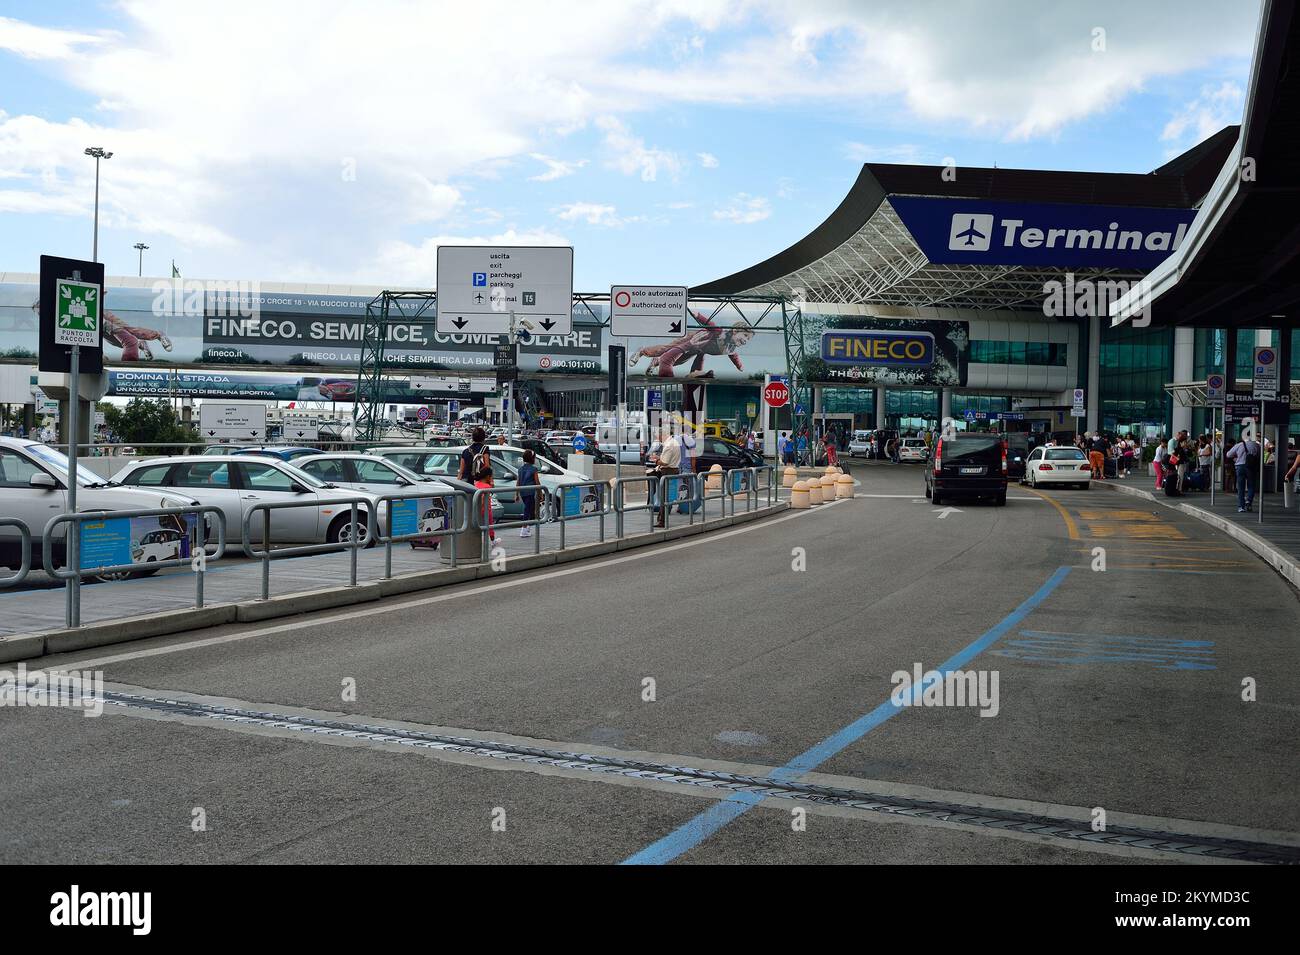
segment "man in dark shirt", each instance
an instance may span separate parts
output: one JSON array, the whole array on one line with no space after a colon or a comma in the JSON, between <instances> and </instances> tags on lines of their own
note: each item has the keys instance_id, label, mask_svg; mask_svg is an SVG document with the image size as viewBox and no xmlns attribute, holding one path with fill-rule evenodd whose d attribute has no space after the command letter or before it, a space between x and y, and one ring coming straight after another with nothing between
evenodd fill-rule
<instances>
[{"instance_id":1,"label":"man in dark shirt","mask_svg":"<svg viewBox=\"0 0 1300 955\"><path fill-rule=\"evenodd\" d=\"M471 434L471 444L461 452L458 476L459 480L473 483L475 474L479 469L475 462L486 450L486 431L481 427L475 427Z\"/></svg>"}]
</instances>

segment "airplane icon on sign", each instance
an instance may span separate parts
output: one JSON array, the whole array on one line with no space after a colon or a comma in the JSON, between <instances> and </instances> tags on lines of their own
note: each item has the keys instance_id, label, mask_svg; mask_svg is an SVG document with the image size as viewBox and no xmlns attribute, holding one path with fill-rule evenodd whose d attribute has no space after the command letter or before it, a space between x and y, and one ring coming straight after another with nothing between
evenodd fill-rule
<instances>
[{"instance_id":1,"label":"airplane icon on sign","mask_svg":"<svg viewBox=\"0 0 1300 955\"><path fill-rule=\"evenodd\" d=\"M482 293L476 293L474 300L476 303L481 304L484 299Z\"/></svg>"},{"instance_id":2,"label":"airplane icon on sign","mask_svg":"<svg viewBox=\"0 0 1300 955\"><path fill-rule=\"evenodd\" d=\"M994 227L994 216L990 214L957 213L952 215L948 247L951 250L971 252L989 251L991 235Z\"/></svg>"}]
</instances>

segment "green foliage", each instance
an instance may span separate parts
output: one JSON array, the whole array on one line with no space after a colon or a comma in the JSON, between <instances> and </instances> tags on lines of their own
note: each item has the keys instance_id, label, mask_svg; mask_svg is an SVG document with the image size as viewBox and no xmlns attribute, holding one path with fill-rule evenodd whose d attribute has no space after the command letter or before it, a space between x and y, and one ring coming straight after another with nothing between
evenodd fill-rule
<instances>
[{"instance_id":1,"label":"green foliage","mask_svg":"<svg viewBox=\"0 0 1300 955\"><path fill-rule=\"evenodd\" d=\"M193 429L178 420L170 403L165 399L134 398L124 407L104 403L99 408L105 412L105 425L116 442L144 446L163 443L183 443L197 441L197 435ZM162 453L182 453L184 449L160 449Z\"/></svg>"}]
</instances>

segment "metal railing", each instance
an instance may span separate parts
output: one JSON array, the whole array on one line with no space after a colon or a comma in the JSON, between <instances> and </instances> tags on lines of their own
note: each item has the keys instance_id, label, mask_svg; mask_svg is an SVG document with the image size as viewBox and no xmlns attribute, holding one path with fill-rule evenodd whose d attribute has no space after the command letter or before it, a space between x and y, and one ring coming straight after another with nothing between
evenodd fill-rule
<instances>
[{"instance_id":1,"label":"metal railing","mask_svg":"<svg viewBox=\"0 0 1300 955\"><path fill-rule=\"evenodd\" d=\"M203 607L204 582L207 561L224 556L226 541L225 515L221 508L213 505L192 505L184 507L80 512L57 515L46 524L42 536L42 561L45 572L52 577L67 581L70 593L65 620L68 628L80 626L80 581L86 577L119 574L189 565L196 573L196 607ZM176 530L186 529L181 540L189 540L191 554L147 562L135 561L86 567L81 564L85 546L84 525L90 522L104 523L148 517L175 517L181 521ZM61 524L71 525L69 534L65 535L65 559L71 566L60 568L54 566L54 531ZM210 556L206 551L213 524L207 521L191 526L183 517L190 515L216 514L217 548ZM132 528L127 524L126 547L133 547ZM202 529L202 542L195 540ZM120 545L120 537L114 544Z\"/></svg>"},{"instance_id":2,"label":"metal railing","mask_svg":"<svg viewBox=\"0 0 1300 955\"><path fill-rule=\"evenodd\" d=\"M381 495L377 500L377 505L382 511L387 504L383 525L386 533L378 533L374 539L385 546L385 566L384 579L392 578L392 547L393 543L428 541L437 538L436 548L444 542L448 544L451 568L457 567L457 537L470 529L470 495L466 490L451 489L447 491L437 493L397 492ZM393 534L394 502L407 501L442 501L443 528L432 533L421 530L397 535ZM422 513L416 516L417 523L422 523L426 515ZM425 505L421 502L418 507L423 509Z\"/></svg>"},{"instance_id":3,"label":"metal railing","mask_svg":"<svg viewBox=\"0 0 1300 955\"><path fill-rule=\"evenodd\" d=\"M652 489L656 487L659 480L658 476L647 474L616 478L612 484L612 501L615 518L615 531L617 539L625 535L625 513L644 510L653 511L655 507ZM629 506L626 502L624 490L628 485L639 485L644 485L646 489L646 502Z\"/></svg>"},{"instance_id":4,"label":"metal railing","mask_svg":"<svg viewBox=\"0 0 1300 955\"><path fill-rule=\"evenodd\" d=\"M11 586L22 582L27 576L31 567L31 532L25 522L16 518L0 517L0 527L5 526L17 528L20 537L21 561L20 566L16 574L0 578L0 588Z\"/></svg>"},{"instance_id":5,"label":"metal railing","mask_svg":"<svg viewBox=\"0 0 1300 955\"><path fill-rule=\"evenodd\" d=\"M546 485L521 485L516 484L474 489L469 510L471 527L481 534L480 560L488 559L491 552L490 539L494 531L528 527L534 528L533 539L533 553L540 553L541 526L551 521L552 491ZM531 492L536 495L533 518L521 518L517 520L503 520L491 517L484 523L479 516L489 504L485 505L484 501L521 499L520 492Z\"/></svg>"},{"instance_id":6,"label":"metal railing","mask_svg":"<svg viewBox=\"0 0 1300 955\"><path fill-rule=\"evenodd\" d=\"M612 510L609 481L592 479L561 485L551 491L549 502L553 510L553 520L558 523L561 551L566 547L566 524L570 521L592 518L597 518L599 522L599 543L605 543L605 518ZM584 510L589 495L582 492L588 488L596 490L597 506L594 510ZM567 498L576 493L578 502L578 513L570 515L566 511Z\"/></svg>"},{"instance_id":7,"label":"metal railing","mask_svg":"<svg viewBox=\"0 0 1300 955\"><path fill-rule=\"evenodd\" d=\"M349 586L357 586L357 551L374 543L378 518L371 519L370 510L376 507L369 496L341 496L328 501L320 501L314 495L305 501L259 502L244 512L242 523L242 548L246 556L262 562L262 578L261 599L269 600L269 584L270 562L275 559L347 550L350 556L350 573ZM348 539L317 544L296 545L275 548L271 547L271 511L306 507L327 508L345 505L349 508ZM251 537L251 521L260 511L263 515L261 540L262 550L253 549ZM366 516L364 537L358 540L357 519L364 509Z\"/></svg>"}]
</instances>

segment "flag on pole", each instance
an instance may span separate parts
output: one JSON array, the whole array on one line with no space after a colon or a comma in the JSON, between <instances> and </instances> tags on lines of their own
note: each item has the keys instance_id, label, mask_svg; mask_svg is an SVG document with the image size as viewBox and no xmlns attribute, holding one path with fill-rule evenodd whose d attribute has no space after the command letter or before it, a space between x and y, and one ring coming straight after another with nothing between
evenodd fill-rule
<instances>
[{"instance_id":1,"label":"flag on pole","mask_svg":"<svg viewBox=\"0 0 1300 955\"><path fill-rule=\"evenodd\" d=\"M181 277L181 274L175 264L174 260L172 260L172 277L174 278Z\"/></svg>"}]
</instances>

